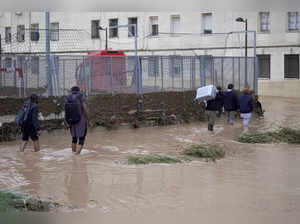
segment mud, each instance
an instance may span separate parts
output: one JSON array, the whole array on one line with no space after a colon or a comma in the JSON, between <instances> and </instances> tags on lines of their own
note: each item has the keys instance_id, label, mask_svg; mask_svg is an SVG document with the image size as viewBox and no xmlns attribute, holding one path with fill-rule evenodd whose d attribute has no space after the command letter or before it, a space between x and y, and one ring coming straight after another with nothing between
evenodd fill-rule
<instances>
[{"instance_id":1,"label":"mud","mask_svg":"<svg viewBox=\"0 0 300 224\"><path fill-rule=\"evenodd\" d=\"M187 123L191 121L200 120L204 120L204 110L203 105L194 103L195 91L189 91L185 92L169 92L144 94L141 98L134 94L106 95L89 96L88 100L90 124L94 127L102 126L108 129L116 129L122 125L126 125L136 128L146 126L168 125L182 123ZM63 119L63 113L64 97L56 98L51 97L49 98L41 98L39 101L39 110L44 117L54 114L54 118L49 119L41 122L42 130L47 131L64 128L60 119ZM7 116L14 118L23 104L27 99L2 98L0 101L0 115L4 121ZM8 141L16 138L17 133L16 126L13 121L4 123L0 129L0 141Z\"/></svg>"},{"instance_id":2,"label":"mud","mask_svg":"<svg viewBox=\"0 0 300 224\"><path fill-rule=\"evenodd\" d=\"M32 146L24 153L18 153L18 141L0 144L0 189L17 189L32 195L38 195L42 198L50 197L58 203L75 205L81 208L72 213L72 223L82 221L98 224L100 220L106 223L199 223L199 221L207 223L290 223L298 223L300 218L300 182L299 178L300 154L299 145L277 144L243 144L236 141L242 132L242 121L237 119L234 126L227 125L223 119L219 119L214 133L208 133L205 122L157 127L149 127L138 129L119 128L109 132L96 129L89 132L84 150L80 156L72 155L70 147L71 139L67 132L61 130L52 132L41 137L42 152L38 153L31 152ZM215 162L196 161L169 165L128 165L124 163L130 155L155 153L160 154L175 154L194 144L213 144L222 147L226 152L226 157ZM271 130L282 124L288 127L300 126L299 106L297 99L261 98L266 113L263 119L253 119L250 124L250 132L261 130Z\"/></svg>"}]
</instances>

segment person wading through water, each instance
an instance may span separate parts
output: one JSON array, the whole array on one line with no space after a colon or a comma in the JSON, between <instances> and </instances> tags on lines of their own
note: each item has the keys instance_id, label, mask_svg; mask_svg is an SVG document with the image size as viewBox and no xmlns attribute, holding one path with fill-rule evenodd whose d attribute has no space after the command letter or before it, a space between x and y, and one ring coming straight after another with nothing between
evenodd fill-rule
<instances>
[{"instance_id":1,"label":"person wading through water","mask_svg":"<svg viewBox=\"0 0 300 224\"><path fill-rule=\"evenodd\" d=\"M247 88L242 91L242 94L239 99L240 111L240 115L243 120L244 133L248 132L248 124L251 118L253 109L253 99L248 88Z\"/></svg>"},{"instance_id":2,"label":"person wading through water","mask_svg":"<svg viewBox=\"0 0 300 224\"><path fill-rule=\"evenodd\" d=\"M87 134L88 116L87 105L85 97L83 95L80 91L79 87L75 86L71 88L71 92L73 92L67 98L66 96L65 107L65 119L70 128L70 130L72 138L72 152L78 155L82 151L85 140ZM77 148L77 143L79 144L79 148Z\"/></svg>"},{"instance_id":3,"label":"person wading through water","mask_svg":"<svg viewBox=\"0 0 300 224\"><path fill-rule=\"evenodd\" d=\"M239 109L238 98L237 94L236 93L233 88L234 88L234 85L229 83L227 91L225 92L224 103L224 108L227 114L227 122L232 125L233 125L236 111Z\"/></svg>"},{"instance_id":4,"label":"person wading through water","mask_svg":"<svg viewBox=\"0 0 300 224\"><path fill-rule=\"evenodd\" d=\"M222 92L221 93L221 88L222 87L218 86L216 91L217 93L215 98L207 101L206 111L208 119L208 129L209 131L213 131L213 130L215 123L217 115L217 111L218 112L223 108L224 100L224 96Z\"/></svg>"},{"instance_id":5,"label":"person wading through water","mask_svg":"<svg viewBox=\"0 0 300 224\"><path fill-rule=\"evenodd\" d=\"M17 117L16 120L17 124L21 130L22 132L22 142L20 148L20 152L24 152L30 137L33 142L34 147L34 151L36 152L40 151L39 138L41 132L38 120L38 115L39 111L38 106L38 97L36 94L32 94L29 101L26 101L19 112Z\"/></svg>"}]
</instances>

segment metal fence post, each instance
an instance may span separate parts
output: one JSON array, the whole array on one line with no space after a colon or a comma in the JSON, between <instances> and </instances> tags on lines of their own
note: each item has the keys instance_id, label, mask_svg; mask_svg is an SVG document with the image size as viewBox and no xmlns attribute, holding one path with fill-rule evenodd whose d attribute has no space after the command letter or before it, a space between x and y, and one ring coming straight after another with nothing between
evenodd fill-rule
<instances>
[{"instance_id":1,"label":"metal fence post","mask_svg":"<svg viewBox=\"0 0 300 224\"><path fill-rule=\"evenodd\" d=\"M184 58L185 57L181 56L181 61L180 59L181 65L180 64L181 70L182 87L182 91L184 91L184 79L183 66L183 62Z\"/></svg>"},{"instance_id":2,"label":"metal fence post","mask_svg":"<svg viewBox=\"0 0 300 224\"><path fill-rule=\"evenodd\" d=\"M110 76L111 90L111 94L113 94L113 81L112 66L112 56L110 56Z\"/></svg>"},{"instance_id":3,"label":"metal fence post","mask_svg":"<svg viewBox=\"0 0 300 224\"><path fill-rule=\"evenodd\" d=\"M201 86L205 86L206 85L206 81L205 66L205 57L207 56L201 56L199 57L200 63L200 74Z\"/></svg>"},{"instance_id":4,"label":"metal fence post","mask_svg":"<svg viewBox=\"0 0 300 224\"><path fill-rule=\"evenodd\" d=\"M161 62L161 81L162 79L161 87L162 92L164 89L164 78L163 63L163 56L160 56Z\"/></svg>"},{"instance_id":5,"label":"metal fence post","mask_svg":"<svg viewBox=\"0 0 300 224\"><path fill-rule=\"evenodd\" d=\"M65 59L63 59L63 95L67 95L65 93L65 88L66 90L65 85Z\"/></svg>"},{"instance_id":6,"label":"metal fence post","mask_svg":"<svg viewBox=\"0 0 300 224\"><path fill-rule=\"evenodd\" d=\"M190 60L191 58L190 63L191 63L190 66L190 70L191 74L189 75L191 75L190 80L191 78L190 87L191 89L195 89L196 84L195 73L195 66L196 68L195 63L195 57L191 57Z\"/></svg>"},{"instance_id":7,"label":"metal fence post","mask_svg":"<svg viewBox=\"0 0 300 224\"><path fill-rule=\"evenodd\" d=\"M221 61L221 76L222 88L224 88L224 59L222 56Z\"/></svg>"},{"instance_id":8,"label":"metal fence post","mask_svg":"<svg viewBox=\"0 0 300 224\"><path fill-rule=\"evenodd\" d=\"M89 65L89 75L90 83L89 81L90 87L89 85L90 94L92 92L93 86L93 60L90 60Z\"/></svg>"},{"instance_id":9,"label":"metal fence post","mask_svg":"<svg viewBox=\"0 0 300 224\"><path fill-rule=\"evenodd\" d=\"M258 59L256 53L256 31L254 31L254 89L256 94L258 94L258 71L259 73L258 68Z\"/></svg>"},{"instance_id":10,"label":"metal fence post","mask_svg":"<svg viewBox=\"0 0 300 224\"><path fill-rule=\"evenodd\" d=\"M153 56L155 57L152 56L153 64L153 69L152 67L155 77L154 84L154 88L156 91L157 87L157 77L159 69L159 63L157 63L157 56ZM150 62L148 59L148 70L149 68L149 62ZM148 72L148 77L149 75L149 70Z\"/></svg>"},{"instance_id":11,"label":"metal fence post","mask_svg":"<svg viewBox=\"0 0 300 224\"><path fill-rule=\"evenodd\" d=\"M235 66L234 68L235 64L234 61L234 57L232 57L232 84L235 85Z\"/></svg>"},{"instance_id":12,"label":"metal fence post","mask_svg":"<svg viewBox=\"0 0 300 224\"><path fill-rule=\"evenodd\" d=\"M241 85L240 74L240 62L241 64L240 59L241 59L239 56L238 61L238 77L239 87L239 91L241 89Z\"/></svg>"}]
</instances>

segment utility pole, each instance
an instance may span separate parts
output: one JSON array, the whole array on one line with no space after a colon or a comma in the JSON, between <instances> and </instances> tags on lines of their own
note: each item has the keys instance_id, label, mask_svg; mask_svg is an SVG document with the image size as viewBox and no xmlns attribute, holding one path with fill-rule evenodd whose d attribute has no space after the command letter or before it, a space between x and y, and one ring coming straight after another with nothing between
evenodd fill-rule
<instances>
[{"instance_id":1,"label":"utility pole","mask_svg":"<svg viewBox=\"0 0 300 224\"><path fill-rule=\"evenodd\" d=\"M51 67L50 54L50 14L49 12L45 12L45 16L46 32L46 51L47 69L47 94L48 96L52 96L53 95L52 80L51 74L51 70L50 65Z\"/></svg>"}]
</instances>

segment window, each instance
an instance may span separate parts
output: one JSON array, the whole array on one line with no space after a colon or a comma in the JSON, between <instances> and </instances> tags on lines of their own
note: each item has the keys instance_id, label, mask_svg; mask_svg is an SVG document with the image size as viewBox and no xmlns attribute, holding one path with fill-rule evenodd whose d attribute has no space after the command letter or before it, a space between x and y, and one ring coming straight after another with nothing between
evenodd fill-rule
<instances>
[{"instance_id":1,"label":"window","mask_svg":"<svg viewBox=\"0 0 300 224\"><path fill-rule=\"evenodd\" d=\"M149 56L148 67L148 75L154 77L160 76L159 75L159 56L151 56L150 58Z\"/></svg>"},{"instance_id":2,"label":"window","mask_svg":"<svg viewBox=\"0 0 300 224\"><path fill-rule=\"evenodd\" d=\"M118 37L118 19L110 19L109 22L109 38L114 38Z\"/></svg>"},{"instance_id":3,"label":"window","mask_svg":"<svg viewBox=\"0 0 300 224\"><path fill-rule=\"evenodd\" d=\"M158 36L159 32L158 25L158 17L156 16L152 16L154 17L150 17L150 24L151 36Z\"/></svg>"},{"instance_id":4,"label":"window","mask_svg":"<svg viewBox=\"0 0 300 224\"><path fill-rule=\"evenodd\" d=\"M91 23L91 38L93 39L100 38L99 31L99 27L100 21L98 20L92 20Z\"/></svg>"},{"instance_id":5,"label":"window","mask_svg":"<svg viewBox=\"0 0 300 224\"><path fill-rule=\"evenodd\" d=\"M39 57L37 56L32 56L31 59L31 72L34 74L39 74Z\"/></svg>"},{"instance_id":6,"label":"window","mask_svg":"<svg viewBox=\"0 0 300 224\"><path fill-rule=\"evenodd\" d=\"M170 69L171 73L170 75L174 77L182 76L181 75L181 64L182 58L179 56L170 56Z\"/></svg>"},{"instance_id":7,"label":"window","mask_svg":"<svg viewBox=\"0 0 300 224\"><path fill-rule=\"evenodd\" d=\"M11 27L5 27L5 42L7 43L11 43Z\"/></svg>"},{"instance_id":8,"label":"window","mask_svg":"<svg viewBox=\"0 0 300 224\"><path fill-rule=\"evenodd\" d=\"M38 23L36 24L31 24L31 33L30 31L31 35L31 41L38 41L39 39L39 25Z\"/></svg>"},{"instance_id":9,"label":"window","mask_svg":"<svg viewBox=\"0 0 300 224\"><path fill-rule=\"evenodd\" d=\"M268 12L260 12L260 31L263 32L270 32L270 13Z\"/></svg>"},{"instance_id":10,"label":"window","mask_svg":"<svg viewBox=\"0 0 300 224\"><path fill-rule=\"evenodd\" d=\"M12 67L12 58L8 57L6 57L4 63L6 69L11 69Z\"/></svg>"},{"instance_id":11,"label":"window","mask_svg":"<svg viewBox=\"0 0 300 224\"><path fill-rule=\"evenodd\" d=\"M288 12L288 31L298 31L299 29L299 13L297 12Z\"/></svg>"},{"instance_id":12,"label":"window","mask_svg":"<svg viewBox=\"0 0 300 224\"><path fill-rule=\"evenodd\" d=\"M294 78L299 79L299 55L297 54L294 54L290 55L285 55L284 62L285 63L284 65L285 69L284 67L285 72L284 77L287 78Z\"/></svg>"},{"instance_id":13,"label":"window","mask_svg":"<svg viewBox=\"0 0 300 224\"><path fill-rule=\"evenodd\" d=\"M180 33L180 16L178 15L175 15L171 16L171 33L176 34L176 33Z\"/></svg>"},{"instance_id":14,"label":"window","mask_svg":"<svg viewBox=\"0 0 300 224\"><path fill-rule=\"evenodd\" d=\"M55 22L56 23L51 23L50 34L50 40L53 41L58 41L59 39L59 23Z\"/></svg>"},{"instance_id":15,"label":"window","mask_svg":"<svg viewBox=\"0 0 300 224\"><path fill-rule=\"evenodd\" d=\"M137 34L138 34L137 19L136 17L132 18L128 18L128 32L129 30L128 35L128 37L132 37L136 35ZM136 29L134 32L134 27L131 25L135 24L136 25Z\"/></svg>"},{"instance_id":16,"label":"window","mask_svg":"<svg viewBox=\"0 0 300 224\"><path fill-rule=\"evenodd\" d=\"M202 16L202 21L203 33L206 34L211 34L212 32L212 13L203 13Z\"/></svg>"},{"instance_id":17,"label":"window","mask_svg":"<svg viewBox=\"0 0 300 224\"><path fill-rule=\"evenodd\" d=\"M265 78L270 79L270 55L259 55L257 56L258 58L258 62L259 76L257 77L261 78Z\"/></svg>"},{"instance_id":18,"label":"window","mask_svg":"<svg viewBox=\"0 0 300 224\"><path fill-rule=\"evenodd\" d=\"M17 41L20 42L24 42L25 40L25 26L23 25L18 25L17 28Z\"/></svg>"}]
</instances>

